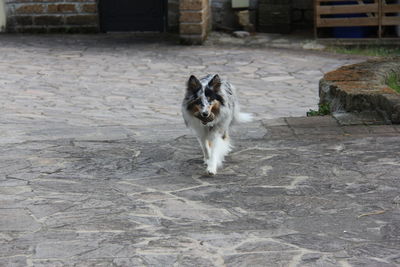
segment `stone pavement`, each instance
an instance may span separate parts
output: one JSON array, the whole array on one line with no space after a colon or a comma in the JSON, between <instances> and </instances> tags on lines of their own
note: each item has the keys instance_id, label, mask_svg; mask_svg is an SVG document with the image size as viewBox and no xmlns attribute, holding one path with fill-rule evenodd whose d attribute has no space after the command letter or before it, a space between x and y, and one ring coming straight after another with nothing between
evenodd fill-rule
<instances>
[{"instance_id":1,"label":"stone pavement","mask_svg":"<svg viewBox=\"0 0 400 267\"><path fill-rule=\"evenodd\" d=\"M311 108L317 108L318 99L318 82L324 73L342 65L361 61L354 58L309 51L294 51L283 49L226 48L218 46L192 47L179 46L169 42L160 43L156 38L151 42L138 40L130 35L120 35L54 36L0 35L0 106L3 113L0 123L18 122L18 129L3 129L3 141L23 141L36 138L39 133L55 138L69 133L64 132L65 124L81 131L80 136L84 137L84 132L89 131L92 137L92 126L101 126L97 131L99 135L105 126L116 128L149 125L170 125L174 123L181 127L180 105L183 95L184 85L190 74L203 75L210 73L219 73L222 78L228 79L239 89L242 104L248 112L253 112L258 119L269 119L287 116L302 116ZM115 135L123 137L139 135L140 131L127 129L113 131ZM28 128L35 125L35 134ZM70 135L75 137L76 130Z\"/></svg>"},{"instance_id":2,"label":"stone pavement","mask_svg":"<svg viewBox=\"0 0 400 267\"><path fill-rule=\"evenodd\" d=\"M398 186L400 149L400 128L396 126L339 126L332 117L292 118L303 114L317 104L317 83L323 72L359 59L302 51L213 47L183 47L168 43L141 41L126 35L116 36L16 36L0 35L0 266L398 266L400 262L400 190ZM227 159L224 169L215 177L205 176L199 148L194 138L184 126L179 112L184 80L191 74L214 73L228 78L240 88L243 110L256 113L256 122L234 128L235 149Z\"/></svg>"}]
</instances>

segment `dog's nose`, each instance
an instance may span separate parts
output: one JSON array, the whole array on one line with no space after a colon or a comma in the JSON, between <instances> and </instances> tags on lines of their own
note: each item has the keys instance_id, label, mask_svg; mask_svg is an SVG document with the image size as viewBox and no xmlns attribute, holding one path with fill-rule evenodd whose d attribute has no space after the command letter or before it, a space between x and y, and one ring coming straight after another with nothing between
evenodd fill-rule
<instances>
[{"instance_id":1,"label":"dog's nose","mask_svg":"<svg viewBox=\"0 0 400 267\"><path fill-rule=\"evenodd\" d=\"M204 117L208 117L209 113L208 115L208 112L203 112L200 114Z\"/></svg>"}]
</instances>

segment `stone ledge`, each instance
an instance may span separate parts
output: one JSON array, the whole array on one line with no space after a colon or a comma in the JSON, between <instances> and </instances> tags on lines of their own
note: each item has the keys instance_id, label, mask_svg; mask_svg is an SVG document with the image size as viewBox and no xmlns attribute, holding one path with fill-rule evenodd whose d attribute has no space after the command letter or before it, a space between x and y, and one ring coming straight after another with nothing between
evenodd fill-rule
<instances>
[{"instance_id":1,"label":"stone ledge","mask_svg":"<svg viewBox=\"0 0 400 267\"><path fill-rule=\"evenodd\" d=\"M330 104L332 112L371 112L378 113L388 123L400 124L400 94L387 86L386 81L389 74L393 72L400 73L400 58L396 57L389 59L370 60L362 63L345 66L324 75L320 82L319 88L320 104Z\"/></svg>"},{"instance_id":2,"label":"stone ledge","mask_svg":"<svg viewBox=\"0 0 400 267\"><path fill-rule=\"evenodd\" d=\"M291 140L326 140L330 139L341 140L356 138L360 137L362 135L372 137L379 135L384 136L399 136L400 130L400 125L373 125L360 120L358 123L342 124L340 119L329 116L317 116L313 117L289 117L272 120L266 120L260 121L261 125L266 129L266 133L263 137L264 139L273 140L280 140L284 139ZM245 140L250 137L246 133L242 133L240 137ZM355 122L353 118L351 122ZM258 126L253 128L258 129ZM249 131L252 131L251 126Z\"/></svg>"}]
</instances>

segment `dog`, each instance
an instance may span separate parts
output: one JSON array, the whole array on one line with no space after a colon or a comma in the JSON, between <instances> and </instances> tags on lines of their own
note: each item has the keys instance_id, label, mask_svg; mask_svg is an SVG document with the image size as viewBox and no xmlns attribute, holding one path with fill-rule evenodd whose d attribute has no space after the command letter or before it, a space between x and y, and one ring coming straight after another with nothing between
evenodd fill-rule
<instances>
[{"instance_id":1,"label":"dog","mask_svg":"<svg viewBox=\"0 0 400 267\"><path fill-rule=\"evenodd\" d=\"M229 130L232 124L242 122L248 122L252 120L252 114L240 112L239 102L236 95L234 86L228 82L220 78L218 74L213 75L208 75L198 80L193 74L187 82L186 92L182 104L182 113L186 126L193 129L199 142L203 153L208 175L216 175L217 169L221 167L226 155L231 151L232 147L229 135Z\"/></svg>"}]
</instances>

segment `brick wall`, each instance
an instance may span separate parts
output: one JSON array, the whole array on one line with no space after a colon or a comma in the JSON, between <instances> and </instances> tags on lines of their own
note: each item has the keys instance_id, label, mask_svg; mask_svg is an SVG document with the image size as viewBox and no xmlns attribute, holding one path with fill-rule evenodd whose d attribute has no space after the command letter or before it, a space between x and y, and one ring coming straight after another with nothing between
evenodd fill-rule
<instances>
[{"instance_id":1,"label":"brick wall","mask_svg":"<svg viewBox=\"0 0 400 267\"><path fill-rule=\"evenodd\" d=\"M182 43L191 44L201 44L206 38L208 33L211 29L211 13L209 0L180 0L180 35Z\"/></svg>"},{"instance_id":2,"label":"brick wall","mask_svg":"<svg viewBox=\"0 0 400 267\"><path fill-rule=\"evenodd\" d=\"M97 32L99 23L98 22L97 5L95 0L6 0L7 20L7 27L9 32Z\"/></svg>"}]
</instances>

